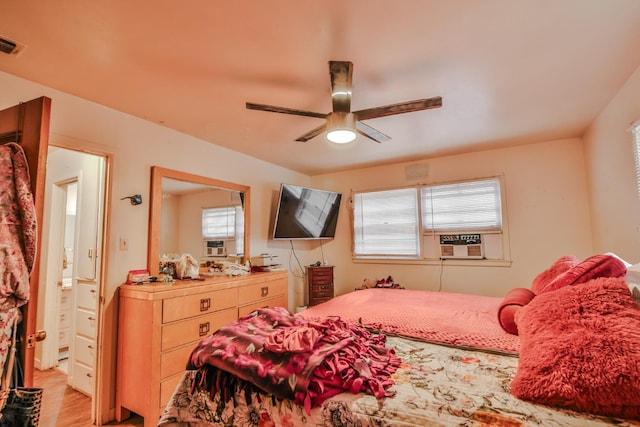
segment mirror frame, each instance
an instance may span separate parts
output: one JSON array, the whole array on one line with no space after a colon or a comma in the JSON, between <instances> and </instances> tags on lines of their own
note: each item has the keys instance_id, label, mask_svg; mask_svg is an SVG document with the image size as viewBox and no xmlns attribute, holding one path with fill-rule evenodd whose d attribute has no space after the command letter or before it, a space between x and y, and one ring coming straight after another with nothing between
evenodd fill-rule
<instances>
[{"instance_id":1,"label":"mirror frame","mask_svg":"<svg viewBox=\"0 0 640 427\"><path fill-rule=\"evenodd\" d=\"M250 187L216 179L156 166L152 166L151 171L150 206L149 215L147 268L151 276L157 276L159 272L162 200L163 200L162 179L166 178L201 184L231 191L244 192L244 253L242 259L243 264L249 259L250 249Z\"/></svg>"}]
</instances>

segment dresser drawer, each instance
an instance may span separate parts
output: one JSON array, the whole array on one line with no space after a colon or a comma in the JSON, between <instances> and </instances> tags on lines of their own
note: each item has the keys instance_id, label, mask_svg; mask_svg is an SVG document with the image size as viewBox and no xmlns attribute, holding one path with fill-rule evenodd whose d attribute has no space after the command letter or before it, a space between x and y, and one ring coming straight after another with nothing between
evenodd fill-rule
<instances>
[{"instance_id":1,"label":"dresser drawer","mask_svg":"<svg viewBox=\"0 0 640 427\"><path fill-rule=\"evenodd\" d=\"M165 380L160 383L160 403L159 401L160 414L163 411L181 380L183 377L183 373L181 373L169 378Z\"/></svg>"},{"instance_id":2,"label":"dresser drawer","mask_svg":"<svg viewBox=\"0 0 640 427\"><path fill-rule=\"evenodd\" d=\"M75 286L77 299L76 306L90 310L95 310L97 307L97 296L96 285L92 283L86 283L78 282Z\"/></svg>"},{"instance_id":3,"label":"dresser drawer","mask_svg":"<svg viewBox=\"0 0 640 427\"><path fill-rule=\"evenodd\" d=\"M73 373L75 388L80 391L90 396L94 395L94 388L95 383L94 374L94 370L90 367L81 363L76 362L73 367Z\"/></svg>"},{"instance_id":4,"label":"dresser drawer","mask_svg":"<svg viewBox=\"0 0 640 427\"><path fill-rule=\"evenodd\" d=\"M94 366L96 354L94 341L80 336L76 336L74 340L74 345L73 349L74 355L75 360L84 364L88 366Z\"/></svg>"},{"instance_id":5,"label":"dresser drawer","mask_svg":"<svg viewBox=\"0 0 640 427\"><path fill-rule=\"evenodd\" d=\"M184 372L190 355L192 351L195 347L198 341L193 342L188 344L162 353L160 361L160 378L163 379L175 374L182 373Z\"/></svg>"},{"instance_id":6,"label":"dresser drawer","mask_svg":"<svg viewBox=\"0 0 640 427\"><path fill-rule=\"evenodd\" d=\"M286 308L287 304L287 300L285 295L281 295L274 298L266 299L253 303L242 306L238 308L238 317L241 317L254 311L255 309L267 307L274 307L278 306Z\"/></svg>"},{"instance_id":7,"label":"dresser drawer","mask_svg":"<svg viewBox=\"0 0 640 427\"><path fill-rule=\"evenodd\" d=\"M205 314L228 308L237 306L238 300L236 288L230 288L212 292L202 293L169 299L163 301L163 311L162 313L163 323L167 323Z\"/></svg>"},{"instance_id":8,"label":"dresser drawer","mask_svg":"<svg viewBox=\"0 0 640 427\"><path fill-rule=\"evenodd\" d=\"M69 341L70 329L68 328L62 328L64 329L59 329L58 344L58 348L67 347L69 346L70 339Z\"/></svg>"},{"instance_id":9,"label":"dresser drawer","mask_svg":"<svg viewBox=\"0 0 640 427\"><path fill-rule=\"evenodd\" d=\"M186 320L162 326L161 351L165 351L174 347L196 341L203 337L211 334L216 331L222 326L236 320L237 310L235 306L234 307L209 314L191 318Z\"/></svg>"},{"instance_id":10,"label":"dresser drawer","mask_svg":"<svg viewBox=\"0 0 640 427\"><path fill-rule=\"evenodd\" d=\"M333 267L313 267L315 268L311 269L311 273L314 278L327 278L328 280L332 280L333 276Z\"/></svg>"},{"instance_id":11,"label":"dresser drawer","mask_svg":"<svg viewBox=\"0 0 640 427\"><path fill-rule=\"evenodd\" d=\"M313 284L311 287L311 291L314 293L327 293L332 294L333 292L333 283L329 283L327 284Z\"/></svg>"},{"instance_id":12,"label":"dresser drawer","mask_svg":"<svg viewBox=\"0 0 640 427\"><path fill-rule=\"evenodd\" d=\"M328 301L332 299L332 295L331 297L321 297L315 298L311 297L310 299L310 303L308 303L312 306Z\"/></svg>"},{"instance_id":13,"label":"dresser drawer","mask_svg":"<svg viewBox=\"0 0 640 427\"><path fill-rule=\"evenodd\" d=\"M71 309L71 288L63 288L60 290L59 297L59 306L61 310Z\"/></svg>"},{"instance_id":14,"label":"dresser drawer","mask_svg":"<svg viewBox=\"0 0 640 427\"><path fill-rule=\"evenodd\" d=\"M71 323L70 320L71 315L71 311L69 310L61 310L59 314L59 328L69 328Z\"/></svg>"},{"instance_id":15,"label":"dresser drawer","mask_svg":"<svg viewBox=\"0 0 640 427\"><path fill-rule=\"evenodd\" d=\"M80 308L76 310L76 333L84 336L88 338L95 339L96 335L96 316L95 312Z\"/></svg>"},{"instance_id":16,"label":"dresser drawer","mask_svg":"<svg viewBox=\"0 0 640 427\"><path fill-rule=\"evenodd\" d=\"M284 280L275 280L271 281L267 281L239 287L238 290L239 299L238 304L243 305L256 302L256 303L281 295L286 294L287 290L288 282Z\"/></svg>"}]
</instances>

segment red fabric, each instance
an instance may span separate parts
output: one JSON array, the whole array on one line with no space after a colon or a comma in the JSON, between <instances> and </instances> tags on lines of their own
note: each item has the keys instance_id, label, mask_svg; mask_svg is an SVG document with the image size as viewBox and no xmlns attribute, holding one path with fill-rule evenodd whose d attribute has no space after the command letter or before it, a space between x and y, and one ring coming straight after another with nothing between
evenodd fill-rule
<instances>
[{"instance_id":1,"label":"red fabric","mask_svg":"<svg viewBox=\"0 0 640 427\"><path fill-rule=\"evenodd\" d=\"M503 298L466 294L378 288L360 290L342 295L298 313L301 317L317 320L334 315L350 323L382 330L386 332L427 341L514 353L519 352L520 344L518 337L504 331L498 321L497 310Z\"/></svg>"},{"instance_id":2,"label":"red fabric","mask_svg":"<svg viewBox=\"0 0 640 427\"><path fill-rule=\"evenodd\" d=\"M624 278L598 278L576 286L569 286L539 295L519 311L516 319L522 344L517 371L511 385L511 393L518 398L546 405L564 407L578 411L624 418L640 419L640 309L631 297Z\"/></svg>"},{"instance_id":3,"label":"red fabric","mask_svg":"<svg viewBox=\"0 0 640 427\"><path fill-rule=\"evenodd\" d=\"M536 293L538 294L557 290L565 286L575 285L586 282L597 277L620 277L626 275L626 267L620 259L610 255L595 255L584 260L556 277L546 284L543 289Z\"/></svg>"},{"instance_id":4,"label":"red fabric","mask_svg":"<svg viewBox=\"0 0 640 427\"><path fill-rule=\"evenodd\" d=\"M531 289L536 295L544 291L544 290L548 285L550 283L563 273L580 263L579 259L574 256L568 255L569 256L564 256L555 261L550 267L536 276L532 282Z\"/></svg>"},{"instance_id":5,"label":"red fabric","mask_svg":"<svg viewBox=\"0 0 640 427\"><path fill-rule=\"evenodd\" d=\"M335 317L314 322L295 316L282 307L261 308L221 328L213 334L201 340L191 354L187 368L197 370L195 387L206 389L212 394L220 392L225 401L231 398L237 387L244 388L254 387L283 399L293 400L310 412L311 407L319 406L325 399L344 391L371 393L377 398L393 396L394 392L388 390L393 383L390 377L400 364L400 360L391 349L385 347L386 338L385 334L374 334L364 328L348 324Z\"/></svg>"},{"instance_id":6,"label":"red fabric","mask_svg":"<svg viewBox=\"0 0 640 427\"><path fill-rule=\"evenodd\" d=\"M517 325L515 322L515 315L521 308L529 303L536 295L531 290L524 288L514 288L508 292L505 298L500 305L498 309L498 317L501 327L507 332L511 334L518 335L518 330Z\"/></svg>"}]
</instances>

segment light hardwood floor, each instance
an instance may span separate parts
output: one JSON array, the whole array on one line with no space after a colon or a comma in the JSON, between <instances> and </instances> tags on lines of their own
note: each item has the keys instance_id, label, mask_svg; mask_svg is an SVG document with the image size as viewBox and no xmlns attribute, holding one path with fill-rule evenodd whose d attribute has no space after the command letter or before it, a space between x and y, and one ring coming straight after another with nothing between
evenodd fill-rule
<instances>
[{"instance_id":1,"label":"light hardwood floor","mask_svg":"<svg viewBox=\"0 0 640 427\"><path fill-rule=\"evenodd\" d=\"M43 388L43 394L39 422L39 427L88 427L93 425L91 421L91 399L87 396L66 385L66 375L57 369L42 371L36 369L34 373L34 387ZM131 427L143 427L143 419L137 416L133 416L121 423L112 422L106 425L113 425Z\"/></svg>"}]
</instances>

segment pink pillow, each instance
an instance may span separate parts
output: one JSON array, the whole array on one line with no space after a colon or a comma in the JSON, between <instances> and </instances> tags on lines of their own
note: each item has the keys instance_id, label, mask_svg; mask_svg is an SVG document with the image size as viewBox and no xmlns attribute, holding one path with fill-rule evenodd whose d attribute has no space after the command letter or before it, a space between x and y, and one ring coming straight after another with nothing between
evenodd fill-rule
<instances>
[{"instance_id":1,"label":"pink pillow","mask_svg":"<svg viewBox=\"0 0 640 427\"><path fill-rule=\"evenodd\" d=\"M588 258L559 275L539 291L538 294L556 290L565 286L574 285L586 282L597 277L620 277L625 275L627 269L624 263L619 259L610 255L596 255Z\"/></svg>"},{"instance_id":2,"label":"pink pillow","mask_svg":"<svg viewBox=\"0 0 640 427\"><path fill-rule=\"evenodd\" d=\"M549 268L536 276L532 282L531 289L535 294L541 293L547 285L561 274L575 266L579 263L579 259L574 256L568 255L570 256L564 256L555 261Z\"/></svg>"},{"instance_id":3,"label":"pink pillow","mask_svg":"<svg viewBox=\"0 0 640 427\"><path fill-rule=\"evenodd\" d=\"M517 325L514 320L516 314L520 309L522 307L528 304L536 295L531 290L524 288L514 288L508 292L505 298L500 305L498 309L498 319L501 326L506 332L514 335L518 335L518 330Z\"/></svg>"},{"instance_id":4,"label":"pink pillow","mask_svg":"<svg viewBox=\"0 0 640 427\"><path fill-rule=\"evenodd\" d=\"M518 398L546 405L563 407L589 413L625 418L640 419L640 309L632 298L623 278L598 278L576 286L567 286L557 290L539 295L519 311L516 317L521 343L517 372L511 384L511 393Z\"/></svg>"}]
</instances>

